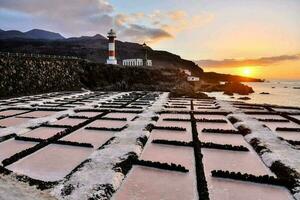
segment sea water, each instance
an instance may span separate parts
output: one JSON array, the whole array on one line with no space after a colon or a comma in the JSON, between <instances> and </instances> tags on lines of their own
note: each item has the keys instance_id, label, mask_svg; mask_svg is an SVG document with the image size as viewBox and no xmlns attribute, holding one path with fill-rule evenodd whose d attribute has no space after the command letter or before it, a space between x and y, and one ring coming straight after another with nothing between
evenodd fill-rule
<instances>
[{"instance_id":1,"label":"sea water","mask_svg":"<svg viewBox=\"0 0 300 200\"><path fill-rule=\"evenodd\" d=\"M248 100L241 100L249 103L266 104L271 104L283 106L295 106L300 107L300 81L278 81L256 82L252 82L242 83L252 87L255 92L246 96L252 99ZM240 100L237 98L244 97L243 95L234 94L234 96L223 95L223 92L211 92L206 94L212 97L215 97L220 100ZM268 93L270 94L261 94L262 92Z\"/></svg>"}]
</instances>

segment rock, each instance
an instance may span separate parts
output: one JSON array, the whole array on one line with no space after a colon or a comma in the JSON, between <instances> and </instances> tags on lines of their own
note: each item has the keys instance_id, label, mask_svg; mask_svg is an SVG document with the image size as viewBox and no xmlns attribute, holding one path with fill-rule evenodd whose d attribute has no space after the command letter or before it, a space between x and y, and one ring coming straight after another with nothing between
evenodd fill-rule
<instances>
[{"instance_id":1,"label":"rock","mask_svg":"<svg viewBox=\"0 0 300 200\"><path fill-rule=\"evenodd\" d=\"M240 97L237 99L242 100L250 100L252 98L246 97Z\"/></svg>"},{"instance_id":2,"label":"rock","mask_svg":"<svg viewBox=\"0 0 300 200\"><path fill-rule=\"evenodd\" d=\"M267 95L271 93L268 92L262 92L259 94Z\"/></svg>"},{"instance_id":3,"label":"rock","mask_svg":"<svg viewBox=\"0 0 300 200\"><path fill-rule=\"evenodd\" d=\"M223 94L231 96L235 95L233 93L228 91L224 91L225 92Z\"/></svg>"}]
</instances>

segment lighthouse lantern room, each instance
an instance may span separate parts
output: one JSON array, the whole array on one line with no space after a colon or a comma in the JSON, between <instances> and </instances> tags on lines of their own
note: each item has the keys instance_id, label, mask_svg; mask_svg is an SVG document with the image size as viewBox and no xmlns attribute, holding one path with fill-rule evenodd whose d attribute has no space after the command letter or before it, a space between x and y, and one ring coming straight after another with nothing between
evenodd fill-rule
<instances>
[{"instance_id":1,"label":"lighthouse lantern room","mask_svg":"<svg viewBox=\"0 0 300 200\"><path fill-rule=\"evenodd\" d=\"M108 36L107 36L109 40L108 49L108 58L106 63L109 64L117 65L117 61L115 55L116 57L115 50L115 42L116 34L114 30L112 29L108 32Z\"/></svg>"}]
</instances>

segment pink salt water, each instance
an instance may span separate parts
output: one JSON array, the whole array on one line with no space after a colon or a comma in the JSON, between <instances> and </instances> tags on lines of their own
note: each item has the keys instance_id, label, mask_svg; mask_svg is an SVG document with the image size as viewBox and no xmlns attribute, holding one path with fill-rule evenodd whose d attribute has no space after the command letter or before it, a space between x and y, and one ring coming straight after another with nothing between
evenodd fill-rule
<instances>
[{"instance_id":1,"label":"pink salt water","mask_svg":"<svg viewBox=\"0 0 300 200\"><path fill-rule=\"evenodd\" d=\"M209 196L211 200L231 200L235 199L244 200L293 200L292 196L286 188L270 185L239 181L216 178L210 177L205 179L208 181Z\"/></svg>"},{"instance_id":2,"label":"pink salt water","mask_svg":"<svg viewBox=\"0 0 300 200\"><path fill-rule=\"evenodd\" d=\"M0 126L2 126L6 127L19 125L26 122L30 120L31 119L25 118L20 118L12 117L8 117L10 118L1 119L0 122Z\"/></svg>"},{"instance_id":3,"label":"pink salt water","mask_svg":"<svg viewBox=\"0 0 300 200\"><path fill-rule=\"evenodd\" d=\"M8 116L15 115L23 113L28 112L28 110L7 110L3 111L0 111L0 116Z\"/></svg>"},{"instance_id":4,"label":"pink salt water","mask_svg":"<svg viewBox=\"0 0 300 200\"><path fill-rule=\"evenodd\" d=\"M232 124L228 122L226 123L222 123L206 122L197 122L197 129L199 134L204 128L209 129L220 129L231 130L235 130L235 129Z\"/></svg>"},{"instance_id":5,"label":"pink salt water","mask_svg":"<svg viewBox=\"0 0 300 200\"><path fill-rule=\"evenodd\" d=\"M27 113L19 115L17 116L19 117L26 117L35 118L46 117L54 114L58 111L35 111Z\"/></svg>"},{"instance_id":6,"label":"pink salt water","mask_svg":"<svg viewBox=\"0 0 300 200\"><path fill-rule=\"evenodd\" d=\"M154 129L151 133L151 139L171 140L176 141L183 141L188 142L192 141L192 134L189 132L183 131L185 132L179 131L163 130L159 130Z\"/></svg>"},{"instance_id":7,"label":"pink salt water","mask_svg":"<svg viewBox=\"0 0 300 200\"><path fill-rule=\"evenodd\" d=\"M68 141L83 143L89 143L93 145L95 147L93 148L98 148L104 144L106 142L112 137L114 133L110 131L102 131L94 130L80 129L62 138L61 140Z\"/></svg>"},{"instance_id":8,"label":"pink salt water","mask_svg":"<svg viewBox=\"0 0 300 200\"><path fill-rule=\"evenodd\" d=\"M109 113L106 115L105 116L105 117L112 118L126 118L128 122L129 121L130 121L136 117L138 115L135 113L118 113L112 112L114 113Z\"/></svg>"},{"instance_id":9,"label":"pink salt water","mask_svg":"<svg viewBox=\"0 0 300 200\"><path fill-rule=\"evenodd\" d=\"M297 124L293 122L263 122L263 124L264 124L268 127L273 131L275 131L277 127L292 128L300 128L300 125Z\"/></svg>"},{"instance_id":10,"label":"pink salt water","mask_svg":"<svg viewBox=\"0 0 300 200\"><path fill-rule=\"evenodd\" d=\"M196 186L196 178L193 147L183 147L168 145L164 145L147 143L147 145L141 156L141 159L155 161L180 164L186 167L189 171L188 173L176 172L151 168L150 167L134 166L116 194L115 193L114 199L143 199L147 200L158 199L170 200L183 199L197 199L198 197Z\"/></svg>"},{"instance_id":11,"label":"pink salt water","mask_svg":"<svg viewBox=\"0 0 300 200\"><path fill-rule=\"evenodd\" d=\"M287 140L289 140L300 141L300 134L299 132L287 131L274 131L274 133L278 135L278 136L283 138Z\"/></svg>"},{"instance_id":12,"label":"pink salt water","mask_svg":"<svg viewBox=\"0 0 300 200\"><path fill-rule=\"evenodd\" d=\"M88 126L93 127L97 127L114 128L121 128L127 124L126 121L110 120L104 120L98 119L100 120L95 120L95 121L89 124L88 125Z\"/></svg>"},{"instance_id":13,"label":"pink salt water","mask_svg":"<svg viewBox=\"0 0 300 200\"><path fill-rule=\"evenodd\" d=\"M194 175L190 175L189 173L184 173L165 170L156 169L148 167L138 166L133 166L132 170L131 170L122 184L120 188L113 197L114 200L123 200L127 199L136 200L154 200L158 199L169 200L183 200L198 199L195 182L192 180Z\"/></svg>"},{"instance_id":14,"label":"pink salt water","mask_svg":"<svg viewBox=\"0 0 300 200\"><path fill-rule=\"evenodd\" d=\"M243 173L248 172L256 175L271 174L268 170L259 160L255 160L255 156L252 157L243 155L244 153L236 152L231 152L222 150L208 149L202 148L204 168L206 179L208 186L210 198L212 200L230 200L234 199L253 200L291 200L293 199L291 195L287 189L283 187L279 187L270 185L239 181L228 179L216 178L211 176L211 170L218 169L234 171L239 171ZM246 153L246 154L250 155L252 153Z\"/></svg>"},{"instance_id":15,"label":"pink salt water","mask_svg":"<svg viewBox=\"0 0 300 200\"><path fill-rule=\"evenodd\" d=\"M61 119L51 124L60 125L67 125L74 126L79 124L85 121L86 121L86 119L82 119L70 118L65 118Z\"/></svg>"},{"instance_id":16,"label":"pink salt water","mask_svg":"<svg viewBox=\"0 0 300 200\"><path fill-rule=\"evenodd\" d=\"M67 145L63 145L51 144L36 152L8 166L7 168L17 173L26 175L32 178L45 181L54 181L61 180L77 166L82 162L93 152L93 148L78 147Z\"/></svg>"},{"instance_id":17,"label":"pink salt water","mask_svg":"<svg viewBox=\"0 0 300 200\"><path fill-rule=\"evenodd\" d=\"M245 173L249 173L255 175L273 175L270 171L259 158L255 153L256 152L246 152L236 151L224 150L214 149L202 148L201 150L204 157L204 163L206 168L212 170L218 170L218 169L231 171Z\"/></svg>"},{"instance_id":18,"label":"pink salt water","mask_svg":"<svg viewBox=\"0 0 300 200\"><path fill-rule=\"evenodd\" d=\"M41 128L37 128L31 131L27 132L21 136L29 137L34 138L36 138L47 139L64 130L66 129L62 128L53 128L43 127L39 127Z\"/></svg>"},{"instance_id":19,"label":"pink salt water","mask_svg":"<svg viewBox=\"0 0 300 200\"><path fill-rule=\"evenodd\" d=\"M176 127L187 128L185 129L189 132L191 132L191 122L187 121L188 122L182 121L159 121L154 125L158 126L169 127Z\"/></svg>"},{"instance_id":20,"label":"pink salt water","mask_svg":"<svg viewBox=\"0 0 300 200\"><path fill-rule=\"evenodd\" d=\"M228 134L210 133L205 133L201 132L203 133L198 134L198 136L201 142L210 142L220 144L224 144L239 145L248 146L248 144L244 139L242 135L232 134Z\"/></svg>"},{"instance_id":21,"label":"pink salt water","mask_svg":"<svg viewBox=\"0 0 300 200\"><path fill-rule=\"evenodd\" d=\"M151 143L147 143L146 147L144 149L140 158L144 160L158 161L168 163L172 163L179 164L184 166L188 169L193 169L194 167L194 152L192 147L186 147L171 145L157 144Z\"/></svg>"},{"instance_id":22,"label":"pink salt water","mask_svg":"<svg viewBox=\"0 0 300 200\"><path fill-rule=\"evenodd\" d=\"M8 158L13 155L31 147L37 144L38 143L32 142L22 141L12 139L5 141L1 143L0 144L0 159L1 163L4 159Z\"/></svg>"}]
</instances>

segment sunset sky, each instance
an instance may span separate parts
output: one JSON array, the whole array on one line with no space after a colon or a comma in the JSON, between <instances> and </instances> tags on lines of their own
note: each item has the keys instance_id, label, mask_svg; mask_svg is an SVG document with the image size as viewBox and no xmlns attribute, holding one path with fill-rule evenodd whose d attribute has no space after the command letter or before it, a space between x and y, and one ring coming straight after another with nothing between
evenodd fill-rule
<instances>
[{"instance_id":1,"label":"sunset sky","mask_svg":"<svg viewBox=\"0 0 300 200\"><path fill-rule=\"evenodd\" d=\"M115 27L120 40L136 42L147 42L152 48L166 50L179 55L184 58L194 60L207 71L214 71L271 79L300 79L300 0L150 0L47 0L0 0L0 29L7 30L15 29L25 31L36 28L58 32L66 37L86 35L92 35L99 33L105 35L109 27Z\"/></svg>"}]
</instances>

